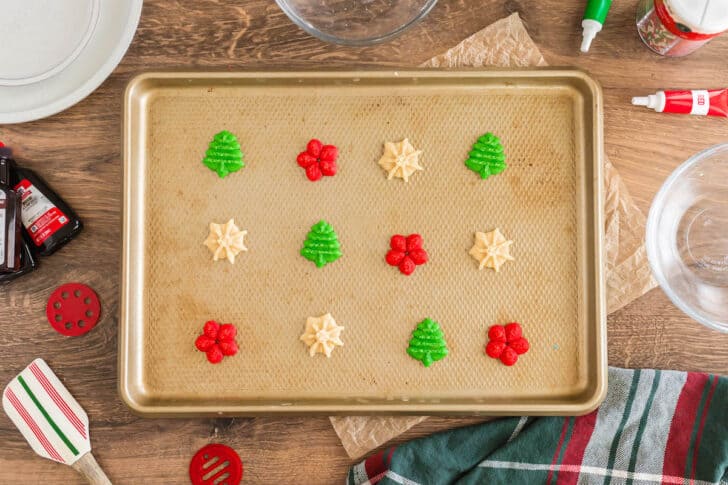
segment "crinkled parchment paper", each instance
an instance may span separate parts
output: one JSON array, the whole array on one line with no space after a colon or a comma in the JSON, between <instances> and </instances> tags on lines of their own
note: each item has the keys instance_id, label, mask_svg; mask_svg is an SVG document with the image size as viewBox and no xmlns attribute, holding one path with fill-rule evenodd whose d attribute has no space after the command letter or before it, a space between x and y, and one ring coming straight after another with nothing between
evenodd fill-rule
<instances>
[{"instance_id":1,"label":"crinkled parchment paper","mask_svg":"<svg viewBox=\"0 0 728 485\"><path fill-rule=\"evenodd\" d=\"M634 203L615 167L605 158L605 199L607 304L610 314L647 292L655 286L647 260L644 242L645 217ZM421 67L446 68L495 66L511 67L545 66L546 62L527 32L518 14L515 13L494 23L464 40L456 46L424 63ZM356 458L388 441L427 418L427 416L396 417L350 416L330 418L349 456Z\"/></svg>"}]
</instances>

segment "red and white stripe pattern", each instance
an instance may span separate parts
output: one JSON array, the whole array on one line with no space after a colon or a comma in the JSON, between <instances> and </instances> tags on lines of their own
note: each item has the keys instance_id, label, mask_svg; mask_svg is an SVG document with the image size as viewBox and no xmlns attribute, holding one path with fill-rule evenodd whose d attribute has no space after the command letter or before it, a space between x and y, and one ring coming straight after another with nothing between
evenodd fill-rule
<instances>
[{"instance_id":1,"label":"red and white stripe pattern","mask_svg":"<svg viewBox=\"0 0 728 485\"><path fill-rule=\"evenodd\" d=\"M87 433L83 423L75 411L71 409L69 402L76 401L69 395L64 398L59 393L58 388L65 391L65 388L58 382L54 385L35 361L28 367L41 385L51 398L58 408L84 439L88 438ZM51 376L56 377L51 371ZM80 410L82 414L84 410Z\"/></svg>"},{"instance_id":2,"label":"red and white stripe pattern","mask_svg":"<svg viewBox=\"0 0 728 485\"><path fill-rule=\"evenodd\" d=\"M3 396L7 397L14 409L26 424L33 434L34 437L39 441L43 448L51 458L62 463L65 463L65 461L49 441L46 435L41 429L25 407L14 393L12 389L8 388Z\"/></svg>"},{"instance_id":3,"label":"red and white stripe pattern","mask_svg":"<svg viewBox=\"0 0 728 485\"><path fill-rule=\"evenodd\" d=\"M87 415L43 360L36 359L8 384L3 393L2 400L3 409L23 435L35 452L43 457L66 464L71 464L90 450Z\"/></svg>"}]
</instances>

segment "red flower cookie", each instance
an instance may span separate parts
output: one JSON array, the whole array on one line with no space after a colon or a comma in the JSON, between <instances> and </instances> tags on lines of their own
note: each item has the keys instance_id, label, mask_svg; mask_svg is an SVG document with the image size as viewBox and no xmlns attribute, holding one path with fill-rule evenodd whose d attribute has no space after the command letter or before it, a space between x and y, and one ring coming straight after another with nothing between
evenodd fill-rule
<instances>
[{"instance_id":1,"label":"red flower cookie","mask_svg":"<svg viewBox=\"0 0 728 485\"><path fill-rule=\"evenodd\" d=\"M195 345L198 350L206 353L208 361L213 364L221 362L224 356L232 356L236 354L238 350L235 340L236 332L235 326L231 324L220 324L212 320L205 323L203 330L203 334L196 339Z\"/></svg>"},{"instance_id":2,"label":"red flower cookie","mask_svg":"<svg viewBox=\"0 0 728 485\"><path fill-rule=\"evenodd\" d=\"M338 156L338 150L336 146L332 145L324 145L318 139L313 139L308 142L306 151L300 153L297 158L297 163L306 170L306 175L310 181L317 181L323 176L334 176L337 171L337 167L336 160Z\"/></svg>"},{"instance_id":3,"label":"red flower cookie","mask_svg":"<svg viewBox=\"0 0 728 485\"><path fill-rule=\"evenodd\" d=\"M391 248L388 252L385 259L389 265L399 267L400 272L406 275L412 274L417 266L425 264L428 260L428 253L422 248L423 242L422 237L418 234L412 234L406 237L401 235L396 235L392 236L390 243Z\"/></svg>"},{"instance_id":4,"label":"red flower cookie","mask_svg":"<svg viewBox=\"0 0 728 485\"><path fill-rule=\"evenodd\" d=\"M485 347L485 353L489 356L495 359L500 359L503 364L507 366L512 366L517 362L518 356L526 353L529 349L529 343L527 339L522 336L522 329L520 324L513 322L504 326L498 325L491 326L488 332L489 341Z\"/></svg>"}]
</instances>

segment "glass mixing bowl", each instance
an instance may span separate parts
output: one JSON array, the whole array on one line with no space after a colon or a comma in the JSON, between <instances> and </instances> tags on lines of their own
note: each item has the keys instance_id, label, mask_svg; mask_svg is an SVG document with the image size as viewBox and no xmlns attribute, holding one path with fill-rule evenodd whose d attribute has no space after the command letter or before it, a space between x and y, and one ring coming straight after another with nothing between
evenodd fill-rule
<instances>
[{"instance_id":1,"label":"glass mixing bowl","mask_svg":"<svg viewBox=\"0 0 728 485\"><path fill-rule=\"evenodd\" d=\"M438 0L275 0L279 6L293 22L310 34L328 42L357 46L368 45L388 40L404 31L426 16Z\"/></svg>"},{"instance_id":2,"label":"glass mixing bowl","mask_svg":"<svg viewBox=\"0 0 728 485\"><path fill-rule=\"evenodd\" d=\"M654 200L648 216L646 232L646 245L649 261L654 275L662 288L678 308L707 327L728 333L728 144L721 144L696 154L675 170L663 185Z\"/></svg>"}]
</instances>

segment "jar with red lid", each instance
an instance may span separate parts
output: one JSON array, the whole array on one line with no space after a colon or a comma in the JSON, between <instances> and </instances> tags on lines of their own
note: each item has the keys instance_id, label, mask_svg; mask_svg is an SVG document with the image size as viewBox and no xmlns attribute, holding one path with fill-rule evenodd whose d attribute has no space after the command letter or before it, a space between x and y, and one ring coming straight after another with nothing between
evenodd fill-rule
<instances>
[{"instance_id":1,"label":"jar with red lid","mask_svg":"<svg viewBox=\"0 0 728 485\"><path fill-rule=\"evenodd\" d=\"M653 51L663 56L678 57L688 55L728 29L728 0L640 0L636 18L637 30L643 42Z\"/></svg>"}]
</instances>

